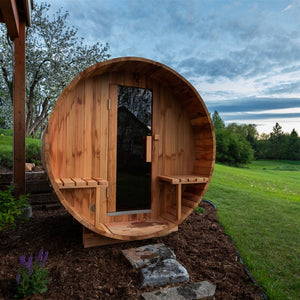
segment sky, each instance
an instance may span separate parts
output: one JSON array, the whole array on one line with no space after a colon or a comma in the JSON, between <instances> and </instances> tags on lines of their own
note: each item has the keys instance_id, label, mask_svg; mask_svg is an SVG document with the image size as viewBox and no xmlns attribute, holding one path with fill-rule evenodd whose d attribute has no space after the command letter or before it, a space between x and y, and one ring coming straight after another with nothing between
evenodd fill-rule
<instances>
[{"instance_id":1,"label":"sky","mask_svg":"<svg viewBox=\"0 0 300 300\"><path fill-rule=\"evenodd\" d=\"M227 125L234 122L240 124L256 124L259 133L270 133L277 122L282 126L282 131L290 133L294 127L300 136L300 0L259 0L255 1L213 0L62 0L48 0L51 5L50 16L60 8L69 12L68 24L77 28L79 37L83 37L87 44L101 43L110 45L111 58L126 56L134 56L148 58L167 65L182 75L193 84L203 99L210 114L217 110Z\"/></svg>"}]
</instances>

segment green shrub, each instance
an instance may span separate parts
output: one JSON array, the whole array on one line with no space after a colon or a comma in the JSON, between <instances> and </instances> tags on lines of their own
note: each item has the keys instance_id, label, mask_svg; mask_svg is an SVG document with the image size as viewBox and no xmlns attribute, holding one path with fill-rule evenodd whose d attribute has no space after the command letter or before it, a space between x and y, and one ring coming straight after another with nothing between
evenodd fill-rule
<instances>
[{"instance_id":1,"label":"green shrub","mask_svg":"<svg viewBox=\"0 0 300 300\"><path fill-rule=\"evenodd\" d=\"M5 126L5 122L4 118L0 116L0 128L4 128Z\"/></svg>"},{"instance_id":2,"label":"green shrub","mask_svg":"<svg viewBox=\"0 0 300 300\"><path fill-rule=\"evenodd\" d=\"M204 212L206 211L202 208L198 206L193 210L196 212L200 214L206 213Z\"/></svg>"},{"instance_id":3,"label":"green shrub","mask_svg":"<svg viewBox=\"0 0 300 300\"><path fill-rule=\"evenodd\" d=\"M5 151L1 152L0 150L0 166L10 169L12 169L13 165L13 153L10 151Z\"/></svg>"},{"instance_id":4,"label":"green shrub","mask_svg":"<svg viewBox=\"0 0 300 300\"><path fill-rule=\"evenodd\" d=\"M13 129L6 129L0 128L0 134L3 134L5 136L13 136Z\"/></svg>"},{"instance_id":5,"label":"green shrub","mask_svg":"<svg viewBox=\"0 0 300 300\"><path fill-rule=\"evenodd\" d=\"M26 147L26 162L34 163L36 165L40 165L41 163L41 148L39 144L35 144L31 143L33 144L28 144Z\"/></svg>"},{"instance_id":6,"label":"green shrub","mask_svg":"<svg viewBox=\"0 0 300 300\"><path fill-rule=\"evenodd\" d=\"M7 190L3 191L0 190L0 230L10 225L15 225L16 222L18 218L22 213L25 208L29 207L29 203L28 201L29 195L22 195L20 196L16 199L13 195L13 188L9 187Z\"/></svg>"}]
</instances>

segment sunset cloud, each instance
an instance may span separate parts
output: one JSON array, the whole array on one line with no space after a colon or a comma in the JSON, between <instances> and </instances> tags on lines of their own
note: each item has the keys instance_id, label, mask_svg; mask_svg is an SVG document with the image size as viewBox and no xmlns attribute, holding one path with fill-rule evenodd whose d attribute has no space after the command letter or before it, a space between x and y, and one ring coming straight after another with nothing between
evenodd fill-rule
<instances>
[{"instance_id":1,"label":"sunset cloud","mask_svg":"<svg viewBox=\"0 0 300 300\"><path fill-rule=\"evenodd\" d=\"M239 113L239 121L252 123L256 120L251 112L260 110L287 109L300 106L300 0L287 2L276 0L249 1L167 0L163 1L151 0L120 0L100 1L86 0L76 1L66 0L62 2L58 0L51 0L52 12L62 7L70 13L69 24L78 28L78 33L89 43L110 43L112 58L123 56L140 56L161 62L169 66L184 76L197 88L210 110L218 109L222 118L222 112L229 113L230 109L233 115L230 119L235 121L234 114ZM282 113L282 120L297 119L298 114ZM300 121L294 124L300 134ZM268 115L260 114L260 125L264 122L263 117Z\"/></svg>"}]
</instances>

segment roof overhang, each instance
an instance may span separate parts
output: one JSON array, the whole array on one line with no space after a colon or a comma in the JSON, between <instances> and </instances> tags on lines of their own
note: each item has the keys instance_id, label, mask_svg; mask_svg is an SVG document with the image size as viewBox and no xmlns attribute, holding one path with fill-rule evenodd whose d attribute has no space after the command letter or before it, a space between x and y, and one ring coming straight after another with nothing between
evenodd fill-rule
<instances>
[{"instance_id":1,"label":"roof overhang","mask_svg":"<svg viewBox=\"0 0 300 300\"><path fill-rule=\"evenodd\" d=\"M33 5L33 0L0 0L0 22L5 23L9 34L10 38L13 39L19 36L19 25L20 21L25 21L27 26L30 26L31 22L31 12Z\"/></svg>"}]
</instances>

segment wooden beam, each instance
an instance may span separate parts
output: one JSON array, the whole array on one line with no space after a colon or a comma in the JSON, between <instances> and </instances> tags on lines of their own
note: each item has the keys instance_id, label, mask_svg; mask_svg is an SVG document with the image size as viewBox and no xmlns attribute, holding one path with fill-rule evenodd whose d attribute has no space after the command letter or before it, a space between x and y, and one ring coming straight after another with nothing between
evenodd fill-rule
<instances>
[{"instance_id":1,"label":"wooden beam","mask_svg":"<svg viewBox=\"0 0 300 300\"><path fill-rule=\"evenodd\" d=\"M7 27L8 33L11 39L13 39L19 36L19 30L20 24L16 0L1 0L0 3L0 8L4 22L5 22Z\"/></svg>"},{"instance_id":2,"label":"wooden beam","mask_svg":"<svg viewBox=\"0 0 300 300\"><path fill-rule=\"evenodd\" d=\"M177 216L177 220L180 220L181 218L181 208L182 192L182 184L178 184L177 186L176 184L176 200Z\"/></svg>"},{"instance_id":3,"label":"wooden beam","mask_svg":"<svg viewBox=\"0 0 300 300\"><path fill-rule=\"evenodd\" d=\"M24 9L24 13L27 27L28 26L31 26L31 13L33 4L33 0L23 0Z\"/></svg>"},{"instance_id":4,"label":"wooden beam","mask_svg":"<svg viewBox=\"0 0 300 300\"><path fill-rule=\"evenodd\" d=\"M15 60L14 95L14 158L13 171L14 175L15 195L26 194L25 179L25 128L26 94L26 85L25 62L25 41L26 37L25 28L25 21L20 21L19 26L19 37L15 38Z\"/></svg>"},{"instance_id":5,"label":"wooden beam","mask_svg":"<svg viewBox=\"0 0 300 300\"><path fill-rule=\"evenodd\" d=\"M192 126L200 126L204 125L209 124L209 121L207 117L199 117L194 119L193 119L190 121Z\"/></svg>"}]
</instances>

